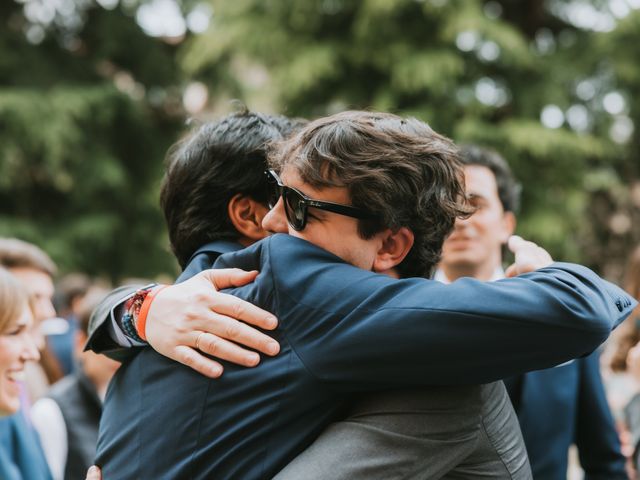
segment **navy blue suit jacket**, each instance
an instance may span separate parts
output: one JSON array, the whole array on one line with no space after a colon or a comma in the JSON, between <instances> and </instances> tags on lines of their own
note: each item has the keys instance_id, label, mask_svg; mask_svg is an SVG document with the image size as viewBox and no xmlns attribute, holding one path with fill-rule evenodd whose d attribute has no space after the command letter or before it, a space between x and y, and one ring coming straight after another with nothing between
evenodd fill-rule
<instances>
[{"instance_id":1,"label":"navy blue suit jacket","mask_svg":"<svg viewBox=\"0 0 640 480\"><path fill-rule=\"evenodd\" d=\"M510 396L518 416L535 480L566 480L568 464L567 460L569 447L573 444L577 445L581 465L585 472L585 480L626 480L625 459L621 452L620 442L607 401L599 369L599 353L595 352L588 356L554 368L531 372L505 381Z\"/></svg>"},{"instance_id":2,"label":"navy blue suit jacket","mask_svg":"<svg viewBox=\"0 0 640 480\"><path fill-rule=\"evenodd\" d=\"M623 291L604 281L584 267L562 263L515 279L486 283L467 278L449 285L422 279L397 280L350 266L335 256L303 240L285 235L275 235L239 252L220 256L214 267L235 267L262 272L253 284L229 291L276 314L280 325L272 335L281 343L281 353L249 369L227 364L222 378L213 381L146 348L120 368L110 386L103 411L97 458L107 480L130 478L236 478L249 479L270 478L313 440L328 423L340 415L352 392L426 385L484 383L519 372L551 366L590 351L606 338L611 328L627 316L635 303Z\"/></svg>"}]
</instances>

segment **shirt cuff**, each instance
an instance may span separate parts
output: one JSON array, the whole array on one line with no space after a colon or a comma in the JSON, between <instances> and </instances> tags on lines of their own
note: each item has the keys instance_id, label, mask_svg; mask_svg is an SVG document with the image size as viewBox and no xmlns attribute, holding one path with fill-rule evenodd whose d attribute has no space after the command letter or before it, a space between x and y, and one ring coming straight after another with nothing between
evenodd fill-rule
<instances>
[{"instance_id":1,"label":"shirt cuff","mask_svg":"<svg viewBox=\"0 0 640 480\"><path fill-rule=\"evenodd\" d=\"M110 321L107 326L108 332L112 340L120 346L125 348L136 347L143 347L149 344L146 342L142 342L127 335L122 326L122 321L125 311L125 305L126 301L133 297L136 292L134 292L121 299L110 311ZM141 288L142 289L150 288L156 285L154 282Z\"/></svg>"}]
</instances>

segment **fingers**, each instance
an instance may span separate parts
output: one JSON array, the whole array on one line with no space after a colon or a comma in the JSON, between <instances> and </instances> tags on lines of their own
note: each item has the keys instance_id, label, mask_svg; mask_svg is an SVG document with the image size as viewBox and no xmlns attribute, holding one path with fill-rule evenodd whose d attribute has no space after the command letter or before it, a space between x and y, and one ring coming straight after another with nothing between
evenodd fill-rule
<instances>
[{"instance_id":1,"label":"fingers","mask_svg":"<svg viewBox=\"0 0 640 480\"><path fill-rule=\"evenodd\" d=\"M519 250L528 246L537 246L535 243L526 241L521 237L517 235L513 235L509 237L507 244L509 249L509 250L515 254Z\"/></svg>"},{"instance_id":2,"label":"fingers","mask_svg":"<svg viewBox=\"0 0 640 480\"><path fill-rule=\"evenodd\" d=\"M508 248L515 254L515 262L505 272L506 277L512 277L524 273L530 272L550 265L554 262L548 252L534 243L525 240L521 237L514 235L508 239Z\"/></svg>"},{"instance_id":3,"label":"fingers","mask_svg":"<svg viewBox=\"0 0 640 480\"><path fill-rule=\"evenodd\" d=\"M201 273L201 275L207 278L214 286L216 290L220 290L226 288L242 286L255 280L256 276L258 275L258 271L246 271L235 268L230 269L206 270Z\"/></svg>"},{"instance_id":4,"label":"fingers","mask_svg":"<svg viewBox=\"0 0 640 480\"><path fill-rule=\"evenodd\" d=\"M101 472L100 469L96 466L94 465L89 468L87 472L86 479L84 480L102 480Z\"/></svg>"},{"instance_id":5,"label":"fingers","mask_svg":"<svg viewBox=\"0 0 640 480\"><path fill-rule=\"evenodd\" d=\"M232 295L216 292L211 297L211 301L210 309L219 314L224 315L267 330L272 330L276 328L278 323L276 317L270 313L252 304Z\"/></svg>"},{"instance_id":6,"label":"fingers","mask_svg":"<svg viewBox=\"0 0 640 480\"><path fill-rule=\"evenodd\" d=\"M270 313L252 304L234 296L214 291L210 296L210 304L209 308L215 312L247 323L268 330L274 330L277 326L277 318ZM210 282L217 290L234 286L240 286L253 281L258 274L257 271L248 272L238 269L222 269L218 270L206 270L200 274Z\"/></svg>"},{"instance_id":7,"label":"fingers","mask_svg":"<svg viewBox=\"0 0 640 480\"><path fill-rule=\"evenodd\" d=\"M517 276L519 274L517 266L515 264L511 264L505 271L505 277L510 278Z\"/></svg>"},{"instance_id":8,"label":"fingers","mask_svg":"<svg viewBox=\"0 0 640 480\"><path fill-rule=\"evenodd\" d=\"M204 332L200 332L196 340L197 344L197 349L218 359L225 360L244 366L251 367L256 366L260 360L259 354L253 351L249 351L230 341L224 339L212 334Z\"/></svg>"},{"instance_id":9,"label":"fingers","mask_svg":"<svg viewBox=\"0 0 640 480\"><path fill-rule=\"evenodd\" d=\"M175 348L174 353L170 358L210 378L217 378L221 376L223 372L223 366L219 363L206 357L199 352L190 347L181 345L176 347Z\"/></svg>"},{"instance_id":10,"label":"fingers","mask_svg":"<svg viewBox=\"0 0 640 480\"><path fill-rule=\"evenodd\" d=\"M243 349L237 344L253 349L270 356L276 355L280 349L278 342L269 336L233 318L210 311L208 316L193 326L199 330L207 332L214 335L207 335L205 338L201 337L199 347L203 347L203 340L211 341L211 336L219 337L227 340L234 345L233 352L253 353ZM249 357L241 362L236 361L237 356L234 354L234 358L220 357L220 358L245 365ZM218 353L214 353L210 350L199 348L214 356L219 357ZM195 330L194 334L200 333ZM258 364L259 357L255 363ZM195 345L195 335L194 337L194 347ZM247 366L252 366L255 364L251 364Z\"/></svg>"}]
</instances>

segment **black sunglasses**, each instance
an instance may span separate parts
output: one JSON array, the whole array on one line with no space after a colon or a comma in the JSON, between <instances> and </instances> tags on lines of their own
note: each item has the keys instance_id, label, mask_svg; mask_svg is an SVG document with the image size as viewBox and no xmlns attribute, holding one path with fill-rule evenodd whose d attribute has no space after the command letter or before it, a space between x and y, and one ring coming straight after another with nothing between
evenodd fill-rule
<instances>
[{"instance_id":1,"label":"black sunglasses","mask_svg":"<svg viewBox=\"0 0 640 480\"><path fill-rule=\"evenodd\" d=\"M267 199L269 208L273 209L282 195L288 222L295 231L300 231L305 228L307 221L308 208L311 207L359 219L372 219L377 217L370 212L351 206L330 202L311 199L296 189L283 184L281 180L274 170L270 169L264 173L267 178L268 192Z\"/></svg>"}]
</instances>

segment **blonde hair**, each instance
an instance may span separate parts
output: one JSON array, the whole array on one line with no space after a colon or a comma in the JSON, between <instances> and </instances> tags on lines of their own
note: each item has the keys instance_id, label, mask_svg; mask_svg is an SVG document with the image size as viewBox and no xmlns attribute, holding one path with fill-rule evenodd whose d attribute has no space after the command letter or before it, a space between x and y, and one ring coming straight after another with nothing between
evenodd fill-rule
<instances>
[{"instance_id":1,"label":"blonde hair","mask_svg":"<svg viewBox=\"0 0 640 480\"><path fill-rule=\"evenodd\" d=\"M25 289L9 271L0 266L0 334L6 332L11 326L11 324L17 320L28 305L28 297Z\"/></svg>"}]
</instances>

